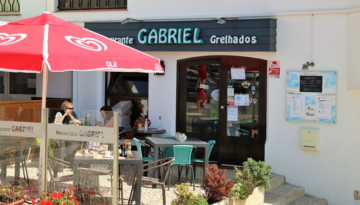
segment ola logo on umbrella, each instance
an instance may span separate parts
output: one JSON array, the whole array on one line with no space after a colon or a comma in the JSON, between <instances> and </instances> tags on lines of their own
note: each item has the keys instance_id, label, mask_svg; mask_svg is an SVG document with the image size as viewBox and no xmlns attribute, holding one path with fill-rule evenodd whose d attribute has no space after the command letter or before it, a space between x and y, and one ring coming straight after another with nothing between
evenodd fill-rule
<instances>
[{"instance_id":1,"label":"ola logo on umbrella","mask_svg":"<svg viewBox=\"0 0 360 205\"><path fill-rule=\"evenodd\" d=\"M158 71L162 71L162 68L160 64L158 63L156 63L155 66L155 70Z\"/></svg>"},{"instance_id":2,"label":"ola logo on umbrella","mask_svg":"<svg viewBox=\"0 0 360 205\"><path fill-rule=\"evenodd\" d=\"M82 48L83 48L94 51L100 51L104 50L105 52L107 49L107 45L102 42L96 39L92 38L90 38L86 37L81 39L81 38L70 36L65 36L65 39L69 42L73 44Z\"/></svg>"},{"instance_id":3,"label":"ola logo on umbrella","mask_svg":"<svg viewBox=\"0 0 360 205\"><path fill-rule=\"evenodd\" d=\"M0 33L0 46L10 45L11 44L16 43L26 38L28 36L25 34L12 34L10 35L6 33Z\"/></svg>"}]
</instances>

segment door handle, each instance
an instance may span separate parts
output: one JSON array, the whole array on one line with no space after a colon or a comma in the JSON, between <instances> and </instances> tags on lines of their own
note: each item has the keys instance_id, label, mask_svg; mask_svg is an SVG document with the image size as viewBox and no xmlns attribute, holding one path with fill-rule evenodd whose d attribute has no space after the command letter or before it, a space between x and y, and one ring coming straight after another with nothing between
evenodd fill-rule
<instances>
[{"instance_id":1,"label":"door handle","mask_svg":"<svg viewBox=\"0 0 360 205\"><path fill-rule=\"evenodd\" d=\"M224 106L220 106L220 109L224 109Z\"/></svg>"}]
</instances>

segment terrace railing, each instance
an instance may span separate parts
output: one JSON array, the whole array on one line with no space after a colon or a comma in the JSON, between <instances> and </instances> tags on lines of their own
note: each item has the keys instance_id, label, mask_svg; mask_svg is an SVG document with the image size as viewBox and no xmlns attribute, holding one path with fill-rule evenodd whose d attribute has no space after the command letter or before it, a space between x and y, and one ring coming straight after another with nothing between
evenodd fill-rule
<instances>
[{"instance_id":1,"label":"terrace railing","mask_svg":"<svg viewBox=\"0 0 360 205\"><path fill-rule=\"evenodd\" d=\"M5 12L19 12L20 10L20 0L0 0L0 13Z\"/></svg>"},{"instance_id":2,"label":"terrace railing","mask_svg":"<svg viewBox=\"0 0 360 205\"><path fill-rule=\"evenodd\" d=\"M61 10L86 10L105 9L126 9L127 7L127 0L58 0L58 9Z\"/></svg>"}]
</instances>

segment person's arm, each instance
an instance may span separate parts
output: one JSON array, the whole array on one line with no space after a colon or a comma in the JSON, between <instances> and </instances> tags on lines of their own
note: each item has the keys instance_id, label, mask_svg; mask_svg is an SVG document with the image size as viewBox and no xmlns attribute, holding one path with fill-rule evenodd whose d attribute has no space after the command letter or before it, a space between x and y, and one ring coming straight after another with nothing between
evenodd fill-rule
<instances>
[{"instance_id":1,"label":"person's arm","mask_svg":"<svg viewBox=\"0 0 360 205\"><path fill-rule=\"evenodd\" d=\"M57 112L55 117L54 124L62 124L63 121L66 115L66 112L63 116L61 113L62 112Z\"/></svg>"},{"instance_id":2,"label":"person's arm","mask_svg":"<svg viewBox=\"0 0 360 205\"><path fill-rule=\"evenodd\" d=\"M70 112L69 115L74 125L77 125L78 123L78 121ZM75 114L75 116L76 116L76 115Z\"/></svg>"},{"instance_id":3,"label":"person's arm","mask_svg":"<svg viewBox=\"0 0 360 205\"><path fill-rule=\"evenodd\" d=\"M103 123L96 119L94 119L94 123L99 126L102 127L106 127Z\"/></svg>"}]
</instances>

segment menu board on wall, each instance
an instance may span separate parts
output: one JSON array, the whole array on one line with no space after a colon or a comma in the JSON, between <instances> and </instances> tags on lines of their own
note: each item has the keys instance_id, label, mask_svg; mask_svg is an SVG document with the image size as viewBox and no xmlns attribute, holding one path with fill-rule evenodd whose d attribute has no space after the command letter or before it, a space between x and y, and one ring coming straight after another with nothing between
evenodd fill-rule
<instances>
[{"instance_id":1,"label":"menu board on wall","mask_svg":"<svg viewBox=\"0 0 360 205\"><path fill-rule=\"evenodd\" d=\"M287 73L287 108L286 117L287 121L309 122L332 123L336 123L336 72L312 72L294 71Z\"/></svg>"},{"instance_id":2,"label":"menu board on wall","mask_svg":"<svg viewBox=\"0 0 360 205\"><path fill-rule=\"evenodd\" d=\"M300 76L300 92L322 92L323 78L322 76Z\"/></svg>"}]
</instances>

